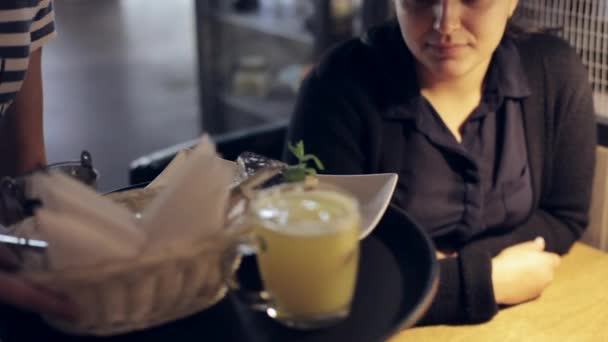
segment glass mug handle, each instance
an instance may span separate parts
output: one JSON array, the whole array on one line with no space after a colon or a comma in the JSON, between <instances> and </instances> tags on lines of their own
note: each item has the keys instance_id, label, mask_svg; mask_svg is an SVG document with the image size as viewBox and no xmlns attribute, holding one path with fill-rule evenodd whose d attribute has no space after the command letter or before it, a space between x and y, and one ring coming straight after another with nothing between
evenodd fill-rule
<instances>
[{"instance_id":1,"label":"glass mug handle","mask_svg":"<svg viewBox=\"0 0 608 342\"><path fill-rule=\"evenodd\" d=\"M224 268L224 271L229 273L224 275L224 278L229 289L240 301L255 310L265 311L269 308L270 302L270 296L265 290L253 290L243 288L236 274L236 269L230 269ZM265 250L266 244L262 237L254 234L249 234L239 238L229 251L237 258L254 255Z\"/></svg>"}]
</instances>

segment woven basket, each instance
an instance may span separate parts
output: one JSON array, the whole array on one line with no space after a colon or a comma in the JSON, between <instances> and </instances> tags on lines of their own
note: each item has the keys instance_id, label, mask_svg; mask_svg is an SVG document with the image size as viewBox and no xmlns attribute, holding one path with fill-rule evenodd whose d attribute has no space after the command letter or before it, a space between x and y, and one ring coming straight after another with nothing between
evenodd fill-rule
<instances>
[{"instance_id":1,"label":"woven basket","mask_svg":"<svg viewBox=\"0 0 608 342\"><path fill-rule=\"evenodd\" d=\"M235 250L236 233L223 233L200 241L180 241L166 246L161 250L148 252L134 260L104 264L84 269L77 269L61 272L27 272L22 274L35 283L69 296L80 308L79 319L73 322L60 320L52 317L45 317L48 323L60 330L71 334L108 336L145 329L183 318L212 306L225 296L227 289L225 283L226 279L238 266L240 260Z\"/></svg>"}]
</instances>

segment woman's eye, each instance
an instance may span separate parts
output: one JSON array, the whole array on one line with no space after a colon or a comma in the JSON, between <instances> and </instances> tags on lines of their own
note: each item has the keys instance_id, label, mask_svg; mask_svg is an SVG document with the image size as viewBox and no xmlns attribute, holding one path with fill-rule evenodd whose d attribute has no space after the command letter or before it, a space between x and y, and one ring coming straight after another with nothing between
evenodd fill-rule
<instances>
[{"instance_id":1,"label":"woman's eye","mask_svg":"<svg viewBox=\"0 0 608 342\"><path fill-rule=\"evenodd\" d=\"M487 5L494 2L494 0L461 0L463 4L471 7L478 6Z\"/></svg>"},{"instance_id":2,"label":"woman's eye","mask_svg":"<svg viewBox=\"0 0 608 342\"><path fill-rule=\"evenodd\" d=\"M401 0L401 4L404 6L414 8L426 8L431 7L439 3L442 0ZM471 7L474 7L491 3L495 0L458 0L462 3L460 4Z\"/></svg>"},{"instance_id":3,"label":"woman's eye","mask_svg":"<svg viewBox=\"0 0 608 342\"><path fill-rule=\"evenodd\" d=\"M438 3L440 1L438 0L401 0L402 5L409 7L416 8L421 8L430 7Z\"/></svg>"}]
</instances>

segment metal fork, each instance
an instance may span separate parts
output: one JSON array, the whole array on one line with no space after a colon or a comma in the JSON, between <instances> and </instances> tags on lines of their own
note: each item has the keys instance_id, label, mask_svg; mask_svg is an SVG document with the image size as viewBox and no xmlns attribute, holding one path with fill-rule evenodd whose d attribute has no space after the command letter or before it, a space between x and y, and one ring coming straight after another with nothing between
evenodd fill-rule
<instances>
[{"instance_id":1,"label":"metal fork","mask_svg":"<svg viewBox=\"0 0 608 342\"><path fill-rule=\"evenodd\" d=\"M18 258L22 260L22 252L30 252L43 253L47 248L49 244L45 241L36 239L31 239L23 237L18 236L13 233L14 229L9 228L0 223L0 248L6 247L14 253L15 253Z\"/></svg>"}]
</instances>

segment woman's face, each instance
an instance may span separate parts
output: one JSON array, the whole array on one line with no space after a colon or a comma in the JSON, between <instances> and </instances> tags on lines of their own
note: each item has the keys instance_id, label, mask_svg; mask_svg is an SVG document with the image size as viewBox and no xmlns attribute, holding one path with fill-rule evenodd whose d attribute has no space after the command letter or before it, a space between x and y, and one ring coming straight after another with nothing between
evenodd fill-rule
<instances>
[{"instance_id":1,"label":"woman's face","mask_svg":"<svg viewBox=\"0 0 608 342\"><path fill-rule=\"evenodd\" d=\"M440 79L446 79L464 76L479 66L488 64L505 31L507 23L517 6L518 0L395 0L398 19L405 42L416 58L420 66Z\"/></svg>"}]
</instances>

